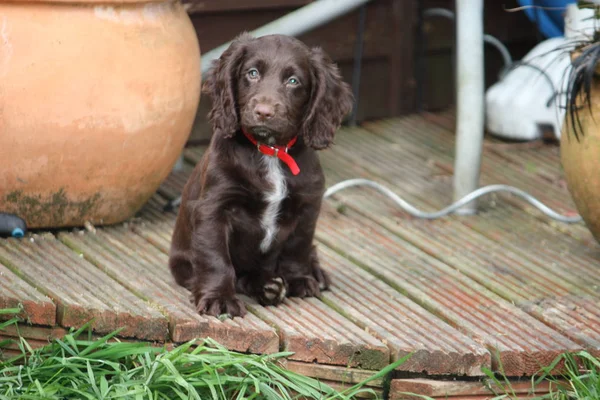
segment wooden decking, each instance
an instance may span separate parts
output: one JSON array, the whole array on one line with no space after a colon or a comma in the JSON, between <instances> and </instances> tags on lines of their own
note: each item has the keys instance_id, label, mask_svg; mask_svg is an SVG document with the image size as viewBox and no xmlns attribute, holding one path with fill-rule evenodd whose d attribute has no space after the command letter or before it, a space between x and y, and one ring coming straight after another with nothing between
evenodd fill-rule
<instances>
[{"instance_id":1,"label":"wooden decking","mask_svg":"<svg viewBox=\"0 0 600 400\"><path fill-rule=\"evenodd\" d=\"M562 352L586 349L600 356L600 247L583 224L567 225L550 220L521 200L505 193L481 199L477 216L453 216L435 220L420 220L409 217L383 196L368 188L351 188L325 201L316 235L323 265L332 275L334 286L319 299L289 299L280 307L263 307L246 298L251 313L244 319L225 320L197 315L189 303L187 293L174 284L167 268L167 255L175 214L160 211L167 200L178 195L202 148L187 149L185 170L173 174L135 219L117 226L81 231L40 233L21 240L0 240L0 307L23 305L26 323L20 330L36 346L92 319L95 331L102 334L123 327L123 337L160 342L182 342L207 335L236 351L267 353L285 349L293 352L287 367L329 382L356 382L401 356L412 353L393 378L390 397L401 398L400 391L418 391L435 396L487 393L476 380L483 376L482 367L499 370L512 377L531 376ZM452 175L454 144L454 122L450 113L371 122L359 128L345 128L338 134L335 147L320 154L330 185L344 179L363 177L381 182L414 205L427 211L442 208L452 201ZM575 210L562 177L557 145L540 143L512 144L487 139L485 145L481 184L505 183L524 189L558 211L572 214ZM16 334L11 330L0 333L0 337ZM471 381L443 383L447 379Z\"/></svg>"}]
</instances>

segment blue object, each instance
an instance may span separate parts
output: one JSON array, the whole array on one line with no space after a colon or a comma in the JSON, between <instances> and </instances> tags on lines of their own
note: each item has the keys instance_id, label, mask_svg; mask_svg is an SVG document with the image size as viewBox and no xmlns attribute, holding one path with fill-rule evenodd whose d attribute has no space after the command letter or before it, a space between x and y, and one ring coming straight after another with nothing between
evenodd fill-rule
<instances>
[{"instance_id":1,"label":"blue object","mask_svg":"<svg viewBox=\"0 0 600 400\"><path fill-rule=\"evenodd\" d=\"M518 0L519 6L535 6L526 8L524 11L528 18L537 25L539 30L546 38L550 38L564 36L564 14L568 5L571 4L576 3L576 0Z\"/></svg>"},{"instance_id":2,"label":"blue object","mask_svg":"<svg viewBox=\"0 0 600 400\"><path fill-rule=\"evenodd\" d=\"M21 238L26 234L27 230L26 224L24 220L16 215L8 213L4 213L0 212L0 237L11 236L17 238Z\"/></svg>"},{"instance_id":3,"label":"blue object","mask_svg":"<svg viewBox=\"0 0 600 400\"><path fill-rule=\"evenodd\" d=\"M24 233L22 229L20 228L14 228L12 232L12 236L16 238L20 238L24 237Z\"/></svg>"}]
</instances>

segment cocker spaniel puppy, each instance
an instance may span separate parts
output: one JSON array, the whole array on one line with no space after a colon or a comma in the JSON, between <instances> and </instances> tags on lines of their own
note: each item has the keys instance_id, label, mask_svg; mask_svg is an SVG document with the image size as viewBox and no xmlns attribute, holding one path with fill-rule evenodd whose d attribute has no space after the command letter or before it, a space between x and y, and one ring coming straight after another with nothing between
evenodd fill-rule
<instances>
[{"instance_id":1,"label":"cocker spaniel puppy","mask_svg":"<svg viewBox=\"0 0 600 400\"><path fill-rule=\"evenodd\" d=\"M203 89L211 96L213 105L209 115L214 130L210 145L185 186L173 236L169 265L176 282L190 290L197 310L200 314L242 316L246 313L245 305L235 296L238 292L254 297L263 305L277 305L287 296L298 297L317 296L330 285L329 278L320 267L313 239L324 190L324 176L316 151L329 147L345 115L351 111L353 99L349 86L343 82L338 69L320 48L310 49L298 40L287 36L273 35L256 38L245 33L237 38L215 63Z\"/></svg>"}]
</instances>

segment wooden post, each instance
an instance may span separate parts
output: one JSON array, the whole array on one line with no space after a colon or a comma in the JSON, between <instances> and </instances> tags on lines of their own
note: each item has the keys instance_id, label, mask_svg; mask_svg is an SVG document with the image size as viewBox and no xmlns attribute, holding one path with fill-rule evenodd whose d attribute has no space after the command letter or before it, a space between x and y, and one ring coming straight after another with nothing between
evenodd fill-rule
<instances>
[{"instance_id":1,"label":"wooden post","mask_svg":"<svg viewBox=\"0 0 600 400\"><path fill-rule=\"evenodd\" d=\"M418 0L389 0L392 13L393 35L393 39L394 47L390 49L390 86L389 99L390 115L395 116L410 113L415 111L415 81L414 58L417 21Z\"/></svg>"}]
</instances>

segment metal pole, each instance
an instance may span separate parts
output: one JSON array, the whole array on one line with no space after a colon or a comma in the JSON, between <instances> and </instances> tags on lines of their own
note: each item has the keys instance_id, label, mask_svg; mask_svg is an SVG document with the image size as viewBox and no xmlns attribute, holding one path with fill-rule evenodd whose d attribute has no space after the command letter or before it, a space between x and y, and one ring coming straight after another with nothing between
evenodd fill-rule
<instances>
[{"instance_id":1,"label":"metal pole","mask_svg":"<svg viewBox=\"0 0 600 400\"><path fill-rule=\"evenodd\" d=\"M372 0L317 0L259 28L251 32L253 36L258 37L271 34L279 34L293 36L297 36L309 31L341 16L364 4ZM224 51L228 48L231 42L228 42L202 55L201 64L201 69L203 74L211 68L212 61L219 58Z\"/></svg>"},{"instance_id":2,"label":"metal pole","mask_svg":"<svg viewBox=\"0 0 600 400\"><path fill-rule=\"evenodd\" d=\"M483 23L483 0L456 0L456 8L457 92L457 133L455 155L454 182L454 201L460 199L478 188L479 182L484 126L484 88ZM474 201L457 210L457 214L472 214L476 212L476 203Z\"/></svg>"}]
</instances>

